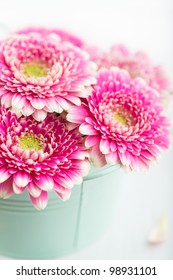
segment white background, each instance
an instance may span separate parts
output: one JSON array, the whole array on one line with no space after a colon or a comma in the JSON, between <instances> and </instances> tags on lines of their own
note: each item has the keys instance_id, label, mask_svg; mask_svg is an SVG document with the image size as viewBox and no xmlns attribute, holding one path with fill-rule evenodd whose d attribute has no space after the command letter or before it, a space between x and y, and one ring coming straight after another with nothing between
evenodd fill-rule
<instances>
[{"instance_id":1,"label":"white background","mask_svg":"<svg viewBox=\"0 0 173 280\"><path fill-rule=\"evenodd\" d=\"M141 49L147 51L153 59L155 63L164 65L171 78L173 74L173 61L172 57L173 43L172 37L173 15L173 5L171 0L111 0L102 1L94 0L81 1L77 0L55 0L27 0L4 1L0 0L0 23L12 30L23 27L38 25L64 28L81 37L92 44L97 44L104 49L115 43L125 43L133 50ZM173 209L172 205L173 191L173 175L172 168L173 158L172 149L164 154L157 165L152 167L149 172L143 173L135 173L125 174L120 190L114 223L112 227L97 243L78 253L65 257L67 259L173 259L173 223ZM147 243L148 235L163 213L168 217L168 230L165 242L156 246L152 246ZM3 37L1 30L0 37Z\"/></svg>"}]
</instances>

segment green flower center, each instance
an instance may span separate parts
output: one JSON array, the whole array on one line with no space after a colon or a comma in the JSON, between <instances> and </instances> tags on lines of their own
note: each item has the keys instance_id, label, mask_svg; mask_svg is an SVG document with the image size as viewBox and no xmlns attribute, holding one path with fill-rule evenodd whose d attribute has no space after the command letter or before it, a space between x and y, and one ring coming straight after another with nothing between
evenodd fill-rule
<instances>
[{"instance_id":1,"label":"green flower center","mask_svg":"<svg viewBox=\"0 0 173 280\"><path fill-rule=\"evenodd\" d=\"M38 151L42 149L42 145L41 142L35 135L31 134L28 134L20 138L19 145L22 150L33 150Z\"/></svg>"},{"instance_id":2,"label":"green flower center","mask_svg":"<svg viewBox=\"0 0 173 280\"><path fill-rule=\"evenodd\" d=\"M31 77L38 78L43 77L47 75L47 68L45 64L40 62L29 62L24 64L23 65L23 72L27 77Z\"/></svg>"},{"instance_id":3,"label":"green flower center","mask_svg":"<svg viewBox=\"0 0 173 280\"><path fill-rule=\"evenodd\" d=\"M125 126L129 123L128 122L126 118L126 117L121 114L116 113L114 116L114 119L115 121L120 123Z\"/></svg>"}]
</instances>

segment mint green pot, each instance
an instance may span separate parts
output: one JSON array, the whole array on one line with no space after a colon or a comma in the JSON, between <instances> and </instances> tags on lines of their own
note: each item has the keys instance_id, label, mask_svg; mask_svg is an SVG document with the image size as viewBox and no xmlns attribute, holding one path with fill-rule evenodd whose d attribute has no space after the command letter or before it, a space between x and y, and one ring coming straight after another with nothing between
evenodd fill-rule
<instances>
[{"instance_id":1,"label":"mint green pot","mask_svg":"<svg viewBox=\"0 0 173 280\"><path fill-rule=\"evenodd\" d=\"M49 202L47 208L42 211L36 210L32 205L29 199L27 192L19 195L15 195L7 200L0 199L0 255L23 259L50 259L57 258L85 247L98 239L113 221L114 213L116 202L116 195L121 173L119 165L112 167L105 167L100 169L92 170L81 185L73 188L70 200L65 202L61 201L53 191L49 193Z\"/></svg>"}]
</instances>

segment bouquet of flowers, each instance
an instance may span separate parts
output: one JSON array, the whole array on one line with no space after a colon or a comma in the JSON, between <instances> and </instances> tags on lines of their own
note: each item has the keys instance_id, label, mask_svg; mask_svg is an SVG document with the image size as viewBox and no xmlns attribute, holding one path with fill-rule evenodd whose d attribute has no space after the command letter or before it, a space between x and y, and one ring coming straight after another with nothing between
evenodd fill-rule
<instances>
[{"instance_id":1,"label":"bouquet of flowers","mask_svg":"<svg viewBox=\"0 0 173 280\"><path fill-rule=\"evenodd\" d=\"M69 200L72 187L76 184L80 184L92 165L98 168L107 165L114 165L119 164L128 170L147 168L158 158L162 149L168 149L170 145L169 119L163 113L163 101L169 93L169 82L161 66L154 66L147 55L141 52L131 53L124 45L115 45L108 52L104 52L97 48L89 45L78 38L64 31L56 29L28 28L15 33L0 42L0 193L0 197L6 199L15 194L19 194L27 190L33 205L38 209L44 209L48 202L48 192L54 190L61 200Z\"/></svg>"}]
</instances>

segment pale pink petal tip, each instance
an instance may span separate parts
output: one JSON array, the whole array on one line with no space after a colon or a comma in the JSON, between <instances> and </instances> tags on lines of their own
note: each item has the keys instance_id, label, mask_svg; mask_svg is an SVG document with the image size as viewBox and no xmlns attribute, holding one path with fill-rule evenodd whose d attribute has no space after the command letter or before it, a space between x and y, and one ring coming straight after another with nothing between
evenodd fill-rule
<instances>
[{"instance_id":1,"label":"pale pink petal tip","mask_svg":"<svg viewBox=\"0 0 173 280\"><path fill-rule=\"evenodd\" d=\"M168 219L166 215L162 215L162 216L151 231L149 235L148 240L149 243L155 245L156 243L156 245L161 243L165 241L167 235L168 225Z\"/></svg>"},{"instance_id":2,"label":"pale pink petal tip","mask_svg":"<svg viewBox=\"0 0 173 280\"><path fill-rule=\"evenodd\" d=\"M61 200L66 201L70 199L71 194L71 190L67 188L63 188L65 189L57 190L56 192L60 198Z\"/></svg>"},{"instance_id":3,"label":"pale pink petal tip","mask_svg":"<svg viewBox=\"0 0 173 280\"><path fill-rule=\"evenodd\" d=\"M2 183L0 183L0 197L4 199L6 199L13 195L14 193L12 185L12 178L9 178L9 179Z\"/></svg>"},{"instance_id":4,"label":"pale pink petal tip","mask_svg":"<svg viewBox=\"0 0 173 280\"><path fill-rule=\"evenodd\" d=\"M27 187L28 189L28 191L31 196L36 198L39 197L42 191L41 189L36 186L33 182L30 182Z\"/></svg>"},{"instance_id":5,"label":"pale pink petal tip","mask_svg":"<svg viewBox=\"0 0 173 280\"><path fill-rule=\"evenodd\" d=\"M0 183L2 183L8 179L11 175L6 168L2 167L1 169L0 167Z\"/></svg>"},{"instance_id":6,"label":"pale pink petal tip","mask_svg":"<svg viewBox=\"0 0 173 280\"><path fill-rule=\"evenodd\" d=\"M19 187L24 187L31 181L31 177L28 173L19 171L20 172L15 173L14 176L14 180L15 184Z\"/></svg>"},{"instance_id":7,"label":"pale pink petal tip","mask_svg":"<svg viewBox=\"0 0 173 280\"><path fill-rule=\"evenodd\" d=\"M54 183L53 179L49 176L45 175L43 175L39 177L39 180L34 180L34 182L38 188L42 189L40 190L48 191L53 189Z\"/></svg>"},{"instance_id":8,"label":"pale pink petal tip","mask_svg":"<svg viewBox=\"0 0 173 280\"><path fill-rule=\"evenodd\" d=\"M98 168L105 166L107 163L105 159L105 156L100 152L99 147L100 146L96 145L94 146L90 149L89 160L90 164L95 167Z\"/></svg>"},{"instance_id":9,"label":"pale pink petal tip","mask_svg":"<svg viewBox=\"0 0 173 280\"><path fill-rule=\"evenodd\" d=\"M24 193L25 187L20 187L16 185L14 181L13 182L13 190L15 194L21 194L23 191Z\"/></svg>"},{"instance_id":10,"label":"pale pink petal tip","mask_svg":"<svg viewBox=\"0 0 173 280\"><path fill-rule=\"evenodd\" d=\"M44 210L42 209L46 208L48 201L48 193L46 191L42 191L40 196L38 197L34 197L30 195L30 198L32 203L37 210Z\"/></svg>"}]
</instances>

